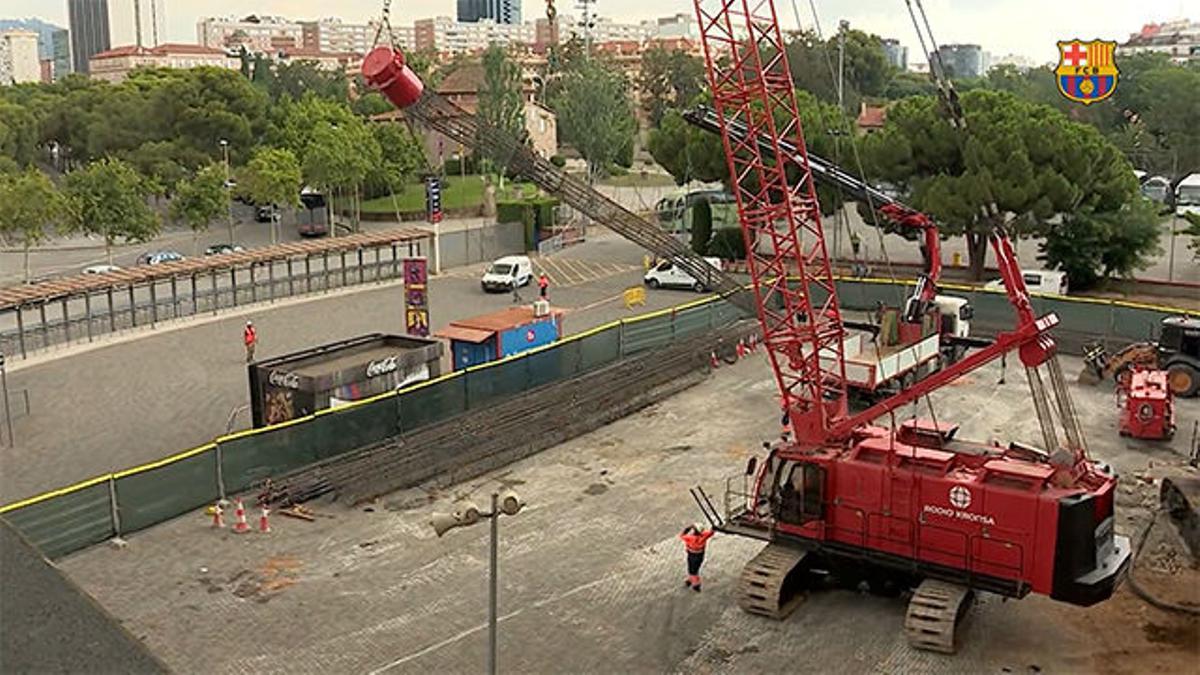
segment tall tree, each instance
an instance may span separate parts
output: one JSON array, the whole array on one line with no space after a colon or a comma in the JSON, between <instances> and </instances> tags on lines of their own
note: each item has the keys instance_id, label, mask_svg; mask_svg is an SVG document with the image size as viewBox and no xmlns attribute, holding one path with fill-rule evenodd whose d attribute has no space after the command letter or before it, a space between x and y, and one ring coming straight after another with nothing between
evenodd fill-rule
<instances>
[{"instance_id":1,"label":"tall tree","mask_svg":"<svg viewBox=\"0 0 1200 675\"><path fill-rule=\"evenodd\" d=\"M638 83L643 109L647 116L651 128L658 127L668 109L680 109L694 100L703 90L705 79L704 65L701 59L679 50L669 50L659 47L654 47L644 52Z\"/></svg>"},{"instance_id":2,"label":"tall tree","mask_svg":"<svg viewBox=\"0 0 1200 675\"><path fill-rule=\"evenodd\" d=\"M276 228L277 214L275 210L279 206L294 207L299 205L302 182L302 174L300 164L294 153L286 149L268 147L257 149L240 174L238 188L241 193L255 204L272 207L271 235L273 244L278 242L278 234Z\"/></svg>"},{"instance_id":3,"label":"tall tree","mask_svg":"<svg viewBox=\"0 0 1200 675\"><path fill-rule=\"evenodd\" d=\"M349 122L341 125L323 124L315 128L303 160L303 174L310 183L321 186L326 190L326 194L341 195L353 218L354 229L358 228L361 190L368 177L383 164L382 150L366 124L357 118L352 118Z\"/></svg>"},{"instance_id":4,"label":"tall tree","mask_svg":"<svg viewBox=\"0 0 1200 675\"><path fill-rule=\"evenodd\" d=\"M845 36L844 55L844 97L846 110L857 110L862 98L882 95L895 70L888 60L880 37L857 30L848 30ZM823 41L812 31L804 31L793 36L786 45L790 69L796 89L808 91L824 102L837 102L837 76L840 36L835 34Z\"/></svg>"},{"instance_id":5,"label":"tall tree","mask_svg":"<svg viewBox=\"0 0 1200 675\"><path fill-rule=\"evenodd\" d=\"M518 138L525 138L525 104L522 91L523 87L521 67L508 56L504 47L493 43L484 52L482 57L483 81L478 92L478 116L486 125ZM493 166L499 175L500 184L502 189L509 158L502 156L484 156L485 161Z\"/></svg>"},{"instance_id":6,"label":"tall tree","mask_svg":"<svg viewBox=\"0 0 1200 675\"><path fill-rule=\"evenodd\" d=\"M62 195L53 183L41 171L31 168L22 173L0 174L0 231L5 237L18 240L23 250L23 273L25 282L30 278L29 256L31 248L41 243L46 237L48 228L61 222L66 212L66 206Z\"/></svg>"},{"instance_id":7,"label":"tall tree","mask_svg":"<svg viewBox=\"0 0 1200 675\"><path fill-rule=\"evenodd\" d=\"M99 236L104 240L107 260L112 263L112 246L118 242L138 243L149 241L161 231L161 219L146 203L151 190L146 179L126 163L117 159L103 158L69 174L66 179L66 191L71 218L69 229Z\"/></svg>"},{"instance_id":8,"label":"tall tree","mask_svg":"<svg viewBox=\"0 0 1200 675\"><path fill-rule=\"evenodd\" d=\"M1149 254L1157 253L1161 222L1155 203L1138 195L1120 209L1105 211L1083 210L1065 215L1042 244L1040 257L1051 266L1066 272L1073 288L1092 288L1102 279L1131 276L1135 271L1146 268Z\"/></svg>"},{"instance_id":9,"label":"tall tree","mask_svg":"<svg viewBox=\"0 0 1200 675\"><path fill-rule=\"evenodd\" d=\"M184 222L193 232L194 253L199 255L199 237L201 232L207 230L212 220L226 213L230 205L230 195L224 184L225 177L223 165L211 164L201 169L193 178L178 181L174 189L174 197L170 206L170 214L174 219ZM230 231L230 243L234 244L234 235L231 222Z\"/></svg>"},{"instance_id":10,"label":"tall tree","mask_svg":"<svg viewBox=\"0 0 1200 675\"><path fill-rule=\"evenodd\" d=\"M572 144L587 162L589 181L615 162L624 162L627 167L632 160L632 151L637 124L632 111L628 83L620 72L596 60L590 60L563 75L561 88L552 100L551 105L558 117L559 130L564 140Z\"/></svg>"},{"instance_id":11,"label":"tall tree","mask_svg":"<svg viewBox=\"0 0 1200 675\"><path fill-rule=\"evenodd\" d=\"M1131 206L1137 193L1137 183L1127 159L1093 127L1072 122L1053 109L1024 102L1008 92L974 90L961 96L971 136L964 144L940 114L933 98L911 97L891 106L884 130L868 137L863 151L874 174L899 186L909 204L936 217L944 235L966 235L970 267L975 278L982 278L988 235L999 221L979 216L992 199L1010 228L1023 235L1041 234L1048 239L1069 238L1071 229L1057 224L1070 216L1104 219ZM1128 273L1135 265L1119 264L1095 271L1100 275ZM1112 237L1106 240L1106 246L1130 246L1130 241ZM1154 245L1132 247L1137 257L1145 256ZM1143 230L1131 226L1131 236Z\"/></svg>"}]
</instances>

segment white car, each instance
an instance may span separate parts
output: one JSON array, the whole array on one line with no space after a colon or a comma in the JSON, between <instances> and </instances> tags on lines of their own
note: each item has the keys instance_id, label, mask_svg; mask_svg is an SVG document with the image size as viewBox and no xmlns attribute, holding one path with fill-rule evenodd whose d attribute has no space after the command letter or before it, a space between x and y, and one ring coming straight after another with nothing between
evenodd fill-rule
<instances>
[{"instance_id":1,"label":"white car","mask_svg":"<svg viewBox=\"0 0 1200 675\"><path fill-rule=\"evenodd\" d=\"M647 272L644 277L644 283L652 288L684 288L702 292L707 291L712 280L698 280L678 265L674 259L669 259L658 263ZM721 259L714 257L706 257L703 259L717 271L721 271Z\"/></svg>"},{"instance_id":2,"label":"white car","mask_svg":"<svg viewBox=\"0 0 1200 675\"><path fill-rule=\"evenodd\" d=\"M119 271L123 268L119 266L111 264L98 264L87 267L82 270L82 273L87 274L104 274Z\"/></svg>"},{"instance_id":3,"label":"white car","mask_svg":"<svg viewBox=\"0 0 1200 675\"><path fill-rule=\"evenodd\" d=\"M529 256L505 256L494 261L489 267L481 279L481 287L485 292L498 291L510 291L517 287L525 286L531 282L533 275L532 264Z\"/></svg>"}]
</instances>

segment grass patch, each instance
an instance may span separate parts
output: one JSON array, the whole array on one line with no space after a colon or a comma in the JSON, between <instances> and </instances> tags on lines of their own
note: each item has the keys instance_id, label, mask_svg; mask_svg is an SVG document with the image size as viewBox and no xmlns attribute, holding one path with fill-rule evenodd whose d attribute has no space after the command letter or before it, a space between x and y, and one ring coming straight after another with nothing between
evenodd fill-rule
<instances>
[{"instance_id":1,"label":"grass patch","mask_svg":"<svg viewBox=\"0 0 1200 675\"><path fill-rule=\"evenodd\" d=\"M442 199L442 208L446 210L477 207L483 203L484 183L479 175L469 175L465 177L457 176L448 176L443 180ZM425 212L425 189L423 183L415 183L407 186L395 195L397 205L393 203L391 196L386 196L364 201L362 206L363 213L394 214L398 206L401 213ZM536 193L536 187L528 183L516 183L506 180L504 192L497 189L497 199L511 199L521 195L532 196Z\"/></svg>"}]
</instances>

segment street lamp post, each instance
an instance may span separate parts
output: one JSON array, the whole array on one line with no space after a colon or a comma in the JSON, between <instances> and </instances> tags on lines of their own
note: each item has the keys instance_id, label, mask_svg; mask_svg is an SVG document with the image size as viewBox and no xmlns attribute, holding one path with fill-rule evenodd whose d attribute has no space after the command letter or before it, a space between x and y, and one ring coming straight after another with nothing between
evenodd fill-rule
<instances>
[{"instance_id":1,"label":"street lamp post","mask_svg":"<svg viewBox=\"0 0 1200 675\"><path fill-rule=\"evenodd\" d=\"M491 498L491 511L482 513L472 502L461 503L455 513L434 513L431 518L431 525L439 537L454 528L475 525L482 517L490 520L489 575L488 590L489 601L488 614L488 641L486 671L487 675L497 675L498 633L498 523L500 515L516 515L525 505L516 493L510 490L503 493L492 493Z\"/></svg>"},{"instance_id":2,"label":"street lamp post","mask_svg":"<svg viewBox=\"0 0 1200 675\"><path fill-rule=\"evenodd\" d=\"M232 191L230 181L229 142L225 139L220 139L219 144L222 150L225 178L225 187L227 191ZM230 199L227 207L228 211L228 221L230 241L229 242L232 247L235 243L234 220L233 216L232 195L230 195Z\"/></svg>"}]
</instances>

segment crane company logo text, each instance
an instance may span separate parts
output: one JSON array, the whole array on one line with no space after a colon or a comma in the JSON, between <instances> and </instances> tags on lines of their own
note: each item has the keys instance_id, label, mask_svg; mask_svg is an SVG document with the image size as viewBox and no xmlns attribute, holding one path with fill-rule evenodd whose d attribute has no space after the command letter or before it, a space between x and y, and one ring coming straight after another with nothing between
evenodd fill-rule
<instances>
[{"instance_id":1,"label":"crane company logo text","mask_svg":"<svg viewBox=\"0 0 1200 675\"><path fill-rule=\"evenodd\" d=\"M988 515L972 513L962 510L941 506L926 504L923 508L924 514L931 514L970 522L985 525L995 525L994 518Z\"/></svg>"}]
</instances>

